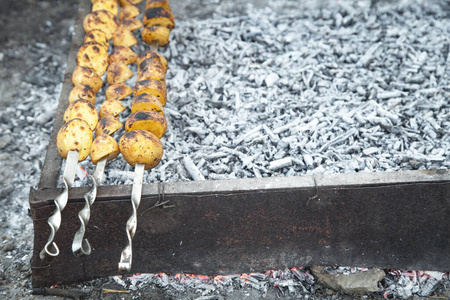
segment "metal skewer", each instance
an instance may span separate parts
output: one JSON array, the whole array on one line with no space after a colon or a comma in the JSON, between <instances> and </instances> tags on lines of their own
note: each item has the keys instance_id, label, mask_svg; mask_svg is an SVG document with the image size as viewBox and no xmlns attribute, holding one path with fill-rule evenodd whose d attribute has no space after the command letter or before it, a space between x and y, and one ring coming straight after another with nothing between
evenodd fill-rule
<instances>
[{"instance_id":1,"label":"metal skewer","mask_svg":"<svg viewBox=\"0 0 450 300\"><path fill-rule=\"evenodd\" d=\"M74 181L79 155L79 151L69 151L66 159L66 163L63 174L63 179L65 187L63 192L54 199L54 201L56 208L51 217L49 217L48 222L51 230L49 238L46 244L40 253L41 260L48 261L59 255L59 249L54 240L56 234L60 227L61 223L61 214L65 207L68 201L68 191L72 186Z\"/></svg>"},{"instance_id":2,"label":"metal skewer","mask_svg":"<svg viewBox=\"0 0 450 300\"><path fill-rule=\"evenodd\" d=\"M119 272L130 272L132 264L132 240L136 232L137 226L137 210L139 206L141 199L142 188L143 178L145 168L145 164L136 164L131 198L132 206L133 211L130 217L127 221L126 228L127 233L128 243L121 253L121 257L120 261L118 265ZM150 45L151 50L157 52L159 44L158 41L153 41Z\"/></svg>"},{"instance_id":3,"label":"metal skewer","mask_svg":"<svg viewBox=\"0 0 450 300\"><path fill-rule=\"evenodd\" d=\"M81 224L79 230L75 234L74 239L72 245L72 252L76 257L80 257L91 254L91 247L89 243L87 238L83 238L85 234L87 225L90 219L90 208L95 201L97 194L97 189L101 182L102 181L107 161L107 157L97 162L96 168L92 176L90 176L94 183L91 190L84 195L85 205L83 209L79 212L78 216Z\"/></svg>"},{"instance_id":4,"label":"metal skewer","mask_svg":"<svg viewBox=\"0 0 450 300\"><path fill-rule=\"evenodd\" d=\"M137 210L139 206L141 199L142 187L145 164L136 164L133 184L131 197L132 207L132 213L130 217L127 222L126 226L128 242L127 246L124 248L121 254L121 258L119 264L118 263L119 272L128 272L131 270L132 260L132 240L136 232L137 226Z\"/></svg>"}]
</instances>

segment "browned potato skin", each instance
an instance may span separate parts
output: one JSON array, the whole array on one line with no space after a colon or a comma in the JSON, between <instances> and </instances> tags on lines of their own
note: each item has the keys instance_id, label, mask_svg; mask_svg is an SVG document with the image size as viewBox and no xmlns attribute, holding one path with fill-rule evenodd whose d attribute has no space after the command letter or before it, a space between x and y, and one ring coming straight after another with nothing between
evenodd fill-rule
<instances>
[{"instance_id":1,"label":"browned potato skin","mask_svg":"<svg viewBox=\"0 0 450 300\"><path fill-rule=\"evenodd\" d=\"M82 45L79 50L77 56L76 61L79 66L87 67L93 69L100 77L104 74L109 64L109 58L108 51L100 43L94 42L89 42Z\"/></svg>"},{"instance_id":2,"label":"browned potato skin","mask_svg":"<svg viewBox=\"0 0 450 300\"><path fill-rule=\"evenodd\" d=\"M145 43L150 44L155 41L157 41L159 46L165 46L170 43L169 37L170 35L170 31L171 30L166 27L158 26L151 26L144 28L141 32L142 38Z\"/></svg>"},{"instance_id":3,"label":"browned potato skin","mask_svg":"<svg viewBox=\"0 0 450 300\"><path fill-rule=\"evenodd\" d=\"M118 84L112 85L108 87L105 93L105 96L106 100L112 100L119 101L125 98L133 93L133 91L130 87L123 83Z\"/></svg>"},{"instance_id":4,"label":"browned potato skin","mask_svg":"<svg viewBox=\"0 0 450 300\"><path fill-rule=\"evenodd\" d=\"M107 39L110 40L112 36L118 25L115 19L115 15L108 11L104 10L98 10L87 14L83 21L83 27L86 33L94 29L99 29L103 31L106 35Z\"/></svg>"},{"instance_id":5,"label":"browned potato skin","mask_svg":"<svg viewBox=\"0 0 450 300\"><path fill-rule=\"evenodd\" d=\"M76 66L73 73L72 78L72 82L74 86L85 84L91 87L95 93L97 93L103 85L103 82L99 75L89 68L80 66Z\"/></svg>"},{"instance_id":6,"label":"browned potato skin","mask_svg":"<svg viewBox=\"0 0 450 300\"><path fill-rule=\"evenodd\" d=\"M133 89L135 97L141 95L139 94L147 93L153 95L158 98L162 105L165 106L167 98L167 92L166 87L164 83L158 80L152 79L146 79L148 80L138 81Z\"/></svg>"},{"instance_id":7,"label":"browned potato skin","mask_svg":"<svg viewBox=\"0 0 450 300\"><path fill-rule=\"evenodd\" d=\"M71 120L63 125L59 131L57 137L57 148L60 155L65 159L67 156L69 151L79 151L79 157L78 161L83 161L89 154L92 142L93 133L89 128L89 126L84 120L76 118Z\"/></svg>"},{"instance_id":8,"label":"browned potato skin","mask_svg":"<svg viewBox=\"0 0 450 300\"><path fill-rule=\"evenodd\" d=\"M137 77L137 81L140 81L148 79L155 79L160 81L165 82L165 75L164 68L162 64L159 60L153 59L147 59L142 62L139 66L138 76Z\"/></svg>"},{"instance_id":9,"label":"browned potato skin","mask_svg":"<svg viewBox=\"0 0 450 300\"><path fill-rule=\"evenodd\" d=\"M63 118L64 122L68 122L72 119L78 118L84 120L89 126L92 131L96 128L98 121L98 114L96 109L94 105L89 101L84 99L80 99L71 103L65 112Z\"/></svg>"},{"instance_id":10,"label":"browned potato skin","mask_svg":"<svg viewBox=\"0 0 450 300\"><path fill-rule=\"evenodd\" d=\"M125 6L127 4L131 4L135 5L143 1L144 0L119 0L119 3L121 7Z\"/></svg>"},{"instance_id":11,"label":"browned potato skin","mask_svg":"<svg viewBox=\"0 0 450 300\"><path fill-rule=\"evenodd\" d=\"M92 88L88 85L82 84L83 85L78 85L73 88L70 93L68 99L69 104L79 99L83 99L87 100L93 104L94 106L96 102L96 95Z\"/></svg>"},{"instance_id":12,"label":"browned potato skin","mask_svg":"<svg viewBox=\"0 0 450 300\"><path fill-rule=\"evenodd\" d=\"M146 10L144 14L143 21L143 23L145 27L154 26L160 26L165 27L171 30L173 29L175 25L175 21L173 15L170 10L168 10L162 7L153 7L146 9Z\"/></svg>"},{"instance_id":13,"label":"browned potato skin","mask_svg":"<svg viewBox=\"0 0 450 300\"><path fill-rule=\"evenodd\" d=\"M97 125L95 132L95 135L98 136L103 134L110 135L114 134L116 131L123 127L123 124L119 121L113 116L111 115L104 116L106 117L101 118Z\"/></svg>"},{"instance_id":14,"label":"browned potato skin","mask_svg":"<svg viewBox=\"0 0 450 300\"><path fill-rule=\"evenodd\" d=\"M154 51L149 50L141 53L140 53L137 59L138 69L139 71L141 68L145 68L145 64L146 66L147 62L141 67L141 64L147 59L158 59L162 64L164 68L164 72L167 72L168 67L168 63L165 57L160 54L159 53Z\"/></svg>"},{"instance_id":15,"label":"browned potato skin","mask_svg":"<svg viewBox=\"0 0 450 300\"><path fill-rule=\"evenodd\" d=\"M125 110L125 106L119 101L109 100L107 100L102 103L99 113L101 119L109 115L116 117L122 112Z\"/></svg>"},{"instance_id":16,"label":"browned potato skin","mask_svg":"<svg viewBox=\"0 0 450 300\"><path fill-rule=\"evenodd\" d=\"M99 43L106 48L106 52L108 50L109 46L109 42L105 33L99 29L93 29L87 33L86 34L85 38L84 43L92 42L96 42Z\"/></svg>"},{"instance_id":17,"label":"browned potato skin","mask_svg":"<svg viewBox=\"0 0 450 300\"><path fill-rule=\"evenodd\" d=\"M167 122L163 115L157 112L153 111L149 111L143 110L145 111L139 111L132 114L130 116L125 123L125 131L128 132L134 130L144 130L148 131L152 133L160 139L164 134L167 128Z\"/></svg>"},{"instance_id":18,"label":"browned potato skin","mask_svg":"<svg viewBox=\"0 0 450 300\"><path fill-rule=\"evenodd\" d=\"M119 148L125 160L133 167L137 164L145 164L145 170L153 168L159 164L163 155L163 146L160 140L153 134L147 131L141 130L136 130L125 133L120 140L119 144Z\"/></svg>"},{"instance_id":19,"label":"browned potato skin","mask_svg":"<svg viewBox=\"0 0 450 300\"><path fill-rule=\"evenodd\" d=\"M163 108L163 106L157 97L154 96L146 93L144 93L137 96L132 100L131 107L131 112L134 113L136 112L145 110L150 111L154 111L164 115Z\"/></svg>"},{"instance_id":20,"label":"browned potato skin","mask_svg":"<svg viewBox=\"0 0 450 300\"><path fill-rule=\"evenodd\" d=\"M133 76L133 72L123 63L117 62L113 62L108 68L107 74L106 78L109 85L119 84L124 82Z\"/></svg>"},{"instance_id":21,"label":"browned potato skin","mask_svg":"<svg viewBox=\"0 0 450 300\"><path fill-rule=\"evenodd\" d=\"M126 4L128 5L123 6L119 14L119 19L120 21L130 19L132 19L136 17L140 14L139 8L134 5L130 4Z\"/></svg>"},{"instance_id":22,"label":"browned potato skin","mask_svg":"<svg viewBox=\"0 0 450 300\"><path fill-rule=\"evenodd\" d=\"M124 20L120 22L120 25L126 27L128 30L133 31L139 29L143 27L143 23L140 20L136 19L127 19L129 20Z\"/></svg>"},{"instance_id":23,"label":"browned potato skin","mask_svg":"<svg viewBox=\"0 0 450 300\"><path fill-rule=\"evenodd\" d=\"M160 7L166 9L167 11L171 11L170 5L168 0L147 0L146 3L146 9L152 8L155 7Z\"/></svg>"},{"instance_id":24,"label":"browned potato skin","mask_svg":"<svg viewBox=\"0 0 450 300\"><path fill-rule=\"evenodd\" d=\"M92 11L105 10L110 12L115 16L117 16L118 12L118 4L116 0L96 0L95 2L94 0L92 7Z\"/></svg>"},{"instance_id":25,"label":"browned potato skin","mask_svg":"<svg viewBox=\"0 0 450 300\"><path fill-rule=\"evenodd\" d=\"M107 158L107 161L113 160L115 158L120 154L119 146L115 139L109 135L102 134L97 136L94 140L91 146L90 156L93 164L96 165L101 159Z\"/></svg>"},{"instance_id":26,"label":"browned potato skin","mask_svg":"<svg viewBox=\"0 0 450 300\"><path fill-rule=\"evenodd\" d=\"M130 47L118 46L119 47L115 47L110 55L110 63L116 62L120 62L125 64L128 65L132 64L136 62L138 57L137 55Z\"/></svg>"},{"instance_id":27,"label":"browned potato skin","mask_svg":"<svg viewBox=\"0 0 450 300\"><path fill-rule=\"evenodd\" d=\"M115 47L121 46L130 47L136 44L137 44L137 40L133 33L126 27L124 26L119 26L113 34L113 43Z\"/></svg>"}]
</instances>

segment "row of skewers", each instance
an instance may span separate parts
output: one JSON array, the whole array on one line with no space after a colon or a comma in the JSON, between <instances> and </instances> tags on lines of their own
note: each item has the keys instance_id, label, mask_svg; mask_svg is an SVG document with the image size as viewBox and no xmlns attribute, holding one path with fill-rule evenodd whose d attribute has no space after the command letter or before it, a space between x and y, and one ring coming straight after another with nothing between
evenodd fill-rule
<instances>
[{"instance_id":1,"label":"row of skewers","mask_svg":"<svg viewBox=\"0 0 450 300\"><path fill-rule=\"evenodd\" d=\"M85 196L85 206L79 213L80 227L73 238L72 251L77 257L91 254L92 248L85 236L91 208L95 201L98 187L101 183L107 162L116 158L120 154L135 170L131 199L132 205L132 213L126 224L128 243L122 252L119 264L119 271L124 272L130 271L132 263L132 242L137 226L137 210L140 203L144 171L158 165L163 155L163 146L160 140L167 128L167 122L164 116L163 108L167 100L165 77L168 66L167 60L157 52L158 47L169 44L169 35L175 24L168 0L147 0L143 23L135 18L141 14L137 6L143 0L92 0L92 11L83 19L83 27L86 33L84 43L78 51L77 64L72 76L74 86L69 96L69 105L63 116L64 124L57 134L57 146L59 154L66 160L63 173L64 191L54 199L56 209L48 220L51 232L48 240L40 254L41 260L48 261L59 255L59 248L53 240L61 224L61 214L68 201L68 194L74 181L77 163L84 160L89 156L96 167L92 176L93 184L92 188ZM142 39L152 48L137 55L132 48L138 42L132 31L142 28ZM119 120L120 114L126 110L121 101L133 94L134 98L131 103L131 114L123 125ZM105 100L97 113L95 106L97 95L103 85L102 77L104 74L108 85L105 92ZM133 89L126 85L126 81L135 75L128 66L135 63L138 68L137 81ZM126 133L120 138L119 144L112 136L123 127ZM114 46L110 52L110 40Z\"/></svg>"}]
</instances>

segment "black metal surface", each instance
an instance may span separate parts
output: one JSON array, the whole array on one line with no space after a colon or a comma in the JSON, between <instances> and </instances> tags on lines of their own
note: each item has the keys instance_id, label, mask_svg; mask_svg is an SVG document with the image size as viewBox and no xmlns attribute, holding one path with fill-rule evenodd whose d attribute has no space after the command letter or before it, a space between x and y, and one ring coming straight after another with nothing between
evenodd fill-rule
<instances>
[{"instance_id":1,"label":"black metal surface","mask_svg":"<svg viewBox=\"0 0 450 300\"><path fill-rule=\"evenodd\" d=\"M271 179L252 181L252 188L246 185L246 180L183 183L178 190L174 183L164 196L174 207L165 209L159 208L150 209L156 202L159 196L156 192L156 185L151 185L143 194L143 199L139 209L138 228L134 241L133 273L154 272L209 274L233 274L297 266L330 265L372 267L403 269L449 271L450 267L449 246L450 181L432 182L359 184L354 186L303 186L283 188L285 182L295 182L295 178L278 178L281 188L273 188L270 183ZM53 207L45 204L44 194L52 198L51 193L40 191L32 192L32 209L36 234L33 267L33 286L39 286L81 280L101 276L117 274L117 263L126 240L124 225L131 209L128 186L104 188L100 191L99 198L93 208L87 235L93 247L93 255L79 260L72 255L70 245L78 226L76 212L83 206L82 197L85 189L81 188L75 192L63 215L63 223L56 239L62 253L48 266L42 266L37 258L38 251L45 242L48 232L46 220ZM219 193L211 185L230 185ZM56 188L52 193L59 193Z\"/></svg>"}]
</instances>

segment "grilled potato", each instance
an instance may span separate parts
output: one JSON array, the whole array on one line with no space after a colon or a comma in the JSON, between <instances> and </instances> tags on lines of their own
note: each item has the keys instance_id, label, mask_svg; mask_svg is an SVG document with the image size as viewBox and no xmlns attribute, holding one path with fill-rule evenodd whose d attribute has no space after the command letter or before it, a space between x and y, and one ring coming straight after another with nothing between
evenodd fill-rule
<instances>
[{"instance_id":1,"label":"grilled potato","mask_svg":"<svg viewBox=\"0 0 450 300\"><path fill-rule=\"evenodd\" d=\"M97 125L95 132L95 135L98 136L104 134L108 135L112 135L118 130L123 127L123 124L113 116L112 115L108 115L102 118L101 118Z\"/></svg>"},{"instance_id":2,"label":"grilled potato","mask_svg":"<svg viewBox=\"0 0 450 300\"><path fill-rule=\"evenodd\" d=\"M147 0L146 3L146 9L157 7L160 7L166 9L167 11L171 11L170 5L168 0Z\"/></svg>"},{"instance_id":3,"label":"grilled potato","mask_svg":"<svg viewBox=\"0 0 450 300\"><path fill-rule=\"evenodd\" d=\"M87 100L93 104L94 106L96 102L96 95L92 88L85 84L81 84L83 85L78 85L73 88L70 93L68 98L69 104L79 99L83 99Z\"/></svg>"},{"instance_id":4,"label":"grilled potato","mask_svg":"<svg viewBox=\"0 0 450 300\"><path fill-rule=\"evenodd\" d=\"M168 44L169 44L170 40L169 39L170 31L171 30L166 27L158 26L151 26L143 29L141 33L142 34L142 38L144 42L150 45L153 42L157 42L160 47L164 46Z\"/></svg>"},{"instance_id":5,"label":"grilled potato","mask_svg":"<svg viewBox=\"0 0 450 300\"><path fill-rule=\"evenodd\" d=\"M58 133L57 138L57 148L60 155L65 159L67 156L69 151L79 151L79 161L83 161L89 154L92 142L93 133L90 129L88 124L84 120L76 118L69 121L62 126Z\"/></svg>"},{"instance_id":6,"label":"grilled potato","mask_svg":"<svg viewBox=\"0 0 450 300\"><path fill-rule=\"evenodd\" d=\"M113 43L115 47L121 46L130 47L136 44L137 44L137 40L131 31L126 27L121 25L117 27L113 34Z\"/></svg>"},{"instance_id":7,"label":"grilled potato","mask_svg":"<svg viewBox=\"0 0 450 300\"><path fill-rule=\"evenodd\" d=\"M120 140L119 144L119 148L125 160L133 167L137 164L144 164L146 170L153 168L158 165L163 155L163 146L160 140L153 134L147 131L143 130L135 130L125 133Z\"/></svg>"},{"instance_id":8,"label":"grilled potato","mask_svg":"<svg viewBox=\"0 0 450 300\"><path fill-rule=\"evenodd\" d=\"M142 69L141 68L140 66L143 61L147 59L158 59L162 64L164 68L164 72L167 72L168 67L168 63L164 56L163 56L157 52L149 50L139 54L138 59L137 57L138 70ZM141 67L143 68L146 66L145 65Z\"/></svg>"},{"instance_id":9,"label":"grilled potato","mask_svg":"<svg viewBox=\"0 0 450 300\"><path fill-rule=\"evenodd\" d=\"M106 48L106 51L108 51L109 46L109 42L105 33L99 29L93 29L87 33L86 34L84 42L85 44L89 42L96 42L100 44Z\"/></svg>"},{"instance_id":10,"label":"grilled potato","mask_svg":"<svg viewBox=\"0 0 450 300\"><path fill-rule=\"evenodd\" d=\"M96 94L99 91L103 84L102 80L99 75L89 68L80 66L76 66L73 73L72 77L72 81L74 85L75 86L83 84L85 84L91 87Z\"/></svg>"},{"instance_id":11,"label":"grilled potato","mask_svg":"<svg viewBox=\"0 0 450 300\"><path fill-rule=\"evenodd\" d=\"M137 55L131 48L122 46L117 46L119 47L115 47L110 55L110 63L116 62L120 62L125 64L126 65L132 64L136 62L137 60Z\"/></svg>"},{"instance_id":12,"label":"grilled potato","mask_svg":"<svg viewBox=\"0 0 450 300\"><path fill-rule=\"evenodd\" d=\"M124 82L130 78L133 77L133 72L123 63L117 62L113 62L108 68L107 74L106 78L109 85L119 84Z\"/></svg>"},{"instance_id":13,"label":"grilled potato","mask_svg":"<svg viewBox=\"0 0 450 300\"><path fill-rule=\"evenodd\" d=\"M109 62L109 58L108 51L100 43L94 42L89 42L82 45L78 52L76 61L79 66L87 67L93 69L100 77L104 74L108 66Z\"/></svg>"},{"instance_id":14,"label":"grilled potato","mask_svg":"<svg viewBox=\"0 0 450 300\"><path fill-rule=\"evenodd\" d=\"M107 116L111 116L116 117L127 108L119 101L111 100L107 100L102 103L99 113L101 119Z\"/></svg>"},{"instance_id":15,"label":"grilled potato","mask_svg":"<svg viewBox=\"0 0 450 300\"><path fill-rule=\"evenodd\" d=\"M119 3L121 7L125 6L127 4L131 4L136 5L144 0L119 0Z\"/></svg>"},{"instance_id":16,"label":"grilled potato","mask_svg":"<svg viewBox=\"0 0 450 300\"><path fill-rule=\"evenodd\" d=\"M127 4L121 8L119 15L119 19L120 21L128 19L132 19L140 15L140 13L139 8L134 5L130 4Z\"/></svg>"},{"instance_id":17,"label":"grilled potato","mask_svg":"<svg viewBox=\"0 0 450 300\"><path fill-rule=\"evenodd\" d=\"M158 26L165 27L171 30L173 29L175 25L175 21L173 15L170 10L168 10L162 7L153 7L146 9L144 14L143 21L144 27L154 26Z\"/></svg>"},{"instance_id":18,"label":"grilled potato","mask_svg":"<svg viewBox=\"0 0 450 300\"><path fill-rule=\"evenodd\" d=\"M137 96L141 94L146 93L150 94L158 98L162 105L165 106L167 98L167 92L165 84L163 82L153 79L146 79L148 80L138 81L136 84L133 90L134 91L134 95Z\"/></svg>"},{"instance_id":19,"label":"grilled potato","mask_svg":"<svg viewBox=\"0 0 450 300\"><path fill-rule=\"evenodd\" d=\"M133 90L128 86L123 83L119 84L117 84L109 86L105 92L105 96L106 100L112 100L119 101L125 98L133 93Z\"/></svg>"},{"instance_id":20,"label":"grilled potato","mask_svg":"<svg viewBox=\"0 0 450 300\"><path fill-rule=\"evenodd\" d=\"M94 11L105 10L110 12L115 16L117 16L118 12L118 5L117 0L95 0L97 1L93 2L92 9L93 13Z\"/></svg>"},{"instance_id":21,"label":"grilled potato","mask_svg":"<svg viewBox=\"0 0 450 300\"><path fill-rule=\"evenodd\" d=\"M164 134L167 128L167 122L163 115L157 112L153 111L147 111L139 111L134 113L129 117L125 123L125 131L128 132L134 130L144 130L148 131L152 133L160 139Z\"/></svg>"},{"instance_id":22,"label":"grilled potato","mask_svg":"<svg viewBox=\"0 0 450 300\"><path fill-rule=\"evenodd\" d=\"M164 68L162 64L159 60L155 59L146 59L139 65L139 69L137 79L137 81L140 81L148 79L154 79L159 80L163 82L165 81L165 73Z\"/></svg>"},{"instance_id":23,"label":"grilled potato","mask_svg":"<svg viewBox=\"0 0 450 300\"><path fill-rule=\"evenodd\" d=\"M83 27L86 33L94 29L99 29L105 33L108 40L111 39L114 32L118 26L114 16L111 12L104 10L98 10L87 14L83 21Z\"/></svg>"},{"instance_id":24,"label":"grilled potato","mask_svg":"<svg viewBox=\"0 0 450 300\"><path fill-rule=\"evenodd\" d=\"M103 160L101 159L107 158L107 161L113 160L115 158L120 154L119 146L115 139L109 135L102 134L97 136L92 143L91 148L90 155L92 163L96 165L98 161Z\"/></svg>"},{"instance_id":25,"label":"grilled potato","mask_svg":"<svg viewBox=\"0 0 450 300\"><path fill-rule=\"evenodd\" d=\"M95 130L98 122L98 114L96 109L94 105L89 101L84 99L80 99L71 103L65 112L63 118L64 122L67 122L72 119L78 118L84 120L89 126L90 130Z\"/></svg>"},{"instance_id":26,"label":"grilled potato","mask_svg":"<svg viewBox=\"0 0 450 300\"><path fill-rule=\"evenodd\" d=\"M128 30L133 31L143 27L143 25L141 21L137 19L127 19L129 20L124 20L120 22L120 25L126 27Z\"/></svg>"},{"instance_id":27,"label":"grilled potato","mask_svg":"<svg viewBox=\"0 0 450 300\"><path fill-rule=\"evenodd\" d=\"M163 106L157 97L154 96L149 94L144 93L137 96L132 100L131 107L131 112L133 113L146 110L147 111L154 111L164 115L163 108Z\"/></svg>"}]
</instances>

